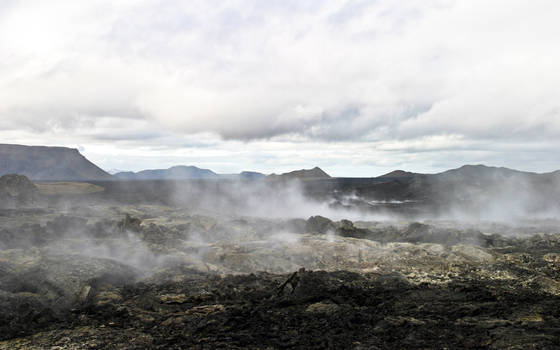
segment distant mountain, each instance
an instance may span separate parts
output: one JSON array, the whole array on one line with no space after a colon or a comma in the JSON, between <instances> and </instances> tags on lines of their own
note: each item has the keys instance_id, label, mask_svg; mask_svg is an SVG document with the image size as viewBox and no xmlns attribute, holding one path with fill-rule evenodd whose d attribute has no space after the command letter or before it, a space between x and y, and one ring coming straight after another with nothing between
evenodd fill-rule
<instances>
[{"instance_id":1,"label":"distant mountain","mask_svg":"<svg viewBox=\"0 0 560 350\"><path fill-rule=\"evenodd\" d=\"M29 146L8 144L0 144L0 175L11 174L19 174L24 175L32 180L63 181L111 180L112 176L104 171L88 160L75 149L60 147Z\"/></svg>"},{"instance_id":2,"label":"distant mountain","mask_svg":"<svg viewBox=\"0 0 560 350\"><path fill-rule=\"evenodd\" d=\"M364 179L340 178L327 182L305 183L306 192L320 199L326 193L332 193L338 206L359 205L364 209L391 210L396 207L412 215L429 213L436 216L442 215L468 219L508 220L514 218L538 217L551 218L558 218L560 214L560 171L540 174L515 170L506 168L481 165L467 165L435 174L420 174L395 171L379 177ZM384 208L380 203L386 203Z\"/></svg>"},{"instance_id":3,"label":"distant mountain","mask_svg":"<svg viewBox=\"0 0 560 350\"><path fill-rule=\"evenodd\" d=\"M411 182L412 188L427 190L430 197L446 195L461 199L470 198L485 198L491 194L495 196L496 192L510 192L513 194L516 190L520 195L523 190L529 189L533 191L542 189L538 188L548 176L554 179L554 174L550 175L519 171L502 167L494 167L482 165L465 165L459 168L448 170L440 173L428 175L423 175L415 177ZM550 188L552 192L556 188Z\"/></svg>"},{"instance_id":4,"label":"distant mountain","mask_svg":"<svg viewBox=\"0 0 560 350\"><path fill-rule=\"evenodd\" d=\"M105 169L106 172L112 175L122 172L127 172L124 170L112 168L109 169Z\"/></svg>"},{"instance_id":5,"label":"distant mountain","mask_svg":"<svg viewBox=\"0 0 560 350\"><path fill-rule=\"evenodd\" d=\"M332 177L318 167L316 167L312 169L303 169L281 174L280 175L274 174L268 175L266 179L274 180L278 180L301 179L327 179Z\"/></svg>"},{"instance_id":6,"label":"distant mountain","mask_svg":"<svg viewBox=\"0 0 560 350\"><path fill-rule=\"evenodd\" d=\"M532 212L549 210L553 211L558 209L560 204L560 172L541 174L520 171L501 167L493 167L482 165L466 165L459 168L446 171L441 173L428 175L419 175L412 178L401 188L401 192L414 199L425 199L445 205L453 205L462 204L467 205L470 210L475 210L482 214L499 213L504 215L522 212Z\"/></svg>"},{"instance_id":7,"label":"distant mountain","mask_svg":"<svg viewBox=\"0 0 560 350\"><path fill-rule=\"evenodd\" d=\"M266 175L263 174L258 172L248 171L244 171L237 175L240 179L249 180L255 180L260 179L265 177Z\"/></svg>"},{"instance_id":8,"label":"distant mountain","mask_svg":"<svg viewBox=\"0 0 560 350\"><path fill-rule=\"evenodd\" d=\"M115 176L120 179L127 180L174 180L197 179L216 179L220 177L219 175L208 169L202 169L195 166L175 166L168 169L161 169L145 170L137 172L124 172L116 173Z\"/></svg>"},{"instance_id":9,"label":"distant mountain","mask_svg":"<svg viewBox=\"0 0 560 350\"><path fill-rule=\"evenodd\" d=\"M409 172L401 170L396 170L389 173L380 176L377 178L410 178L420 174L417 173Z\"/></svg>"},{"instance_id":10,"label":"distant mountain","mask_svg":"<svg viewBox=\"0 0 560 350\"><path fill-rule=\"evenodd\" d=\"M244 171L238 174L218 174L208 169L199 168L195 166L174 166L167 169L161 169L145 170L137 172L118 172L114 174L118 179L125 180L177 180L200 179L213 179L236 180L256 180L265 177L265 175L261 173L248 171Z\"/></svg>"},{"instance_id":11,"label":"distant mountain","mask_svg":"<svg viewBox=\"0 0 560 350\"><path fill-rule=\"evenodd\" d=\"M452 181L499 181L508 178L519 176L523 176L536 175L536 173L519 171L503 167L493 167L480 164L478 165L465 165L459 168L445 171L433 176L439 180Z\"/></svg>"}]
</instances>

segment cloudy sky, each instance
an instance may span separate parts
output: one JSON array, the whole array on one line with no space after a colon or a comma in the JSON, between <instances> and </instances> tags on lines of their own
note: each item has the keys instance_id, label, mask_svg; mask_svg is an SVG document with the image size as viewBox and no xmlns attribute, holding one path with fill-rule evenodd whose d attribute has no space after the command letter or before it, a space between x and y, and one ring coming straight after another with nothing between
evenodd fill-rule
<instances>
[{"instance_id":1,"label":"cloudy sky","mask_svg":"<svg viewBox=\"0 0 560 350\"><path fill-rule=\"evenodd\" d=\"M191 164L225 173L246 170L277 172L317 166L336 176L375 176L394 169L435 172L469 163L502 166L541 172L560 169L560 3L556 0L372 0L368 1L242 0L220 1L138 0L0 0L0 143L78 147L87 157L105 169L135 170Z\"/></svg>"}]
</instances>

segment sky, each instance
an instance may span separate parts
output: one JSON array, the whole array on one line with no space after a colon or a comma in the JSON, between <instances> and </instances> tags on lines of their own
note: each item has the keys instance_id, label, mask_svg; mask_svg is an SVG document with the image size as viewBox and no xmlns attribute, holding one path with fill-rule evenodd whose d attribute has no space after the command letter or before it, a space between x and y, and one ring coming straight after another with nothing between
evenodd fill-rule
<instances>
[{"instance_id":1,"label":"sky","mask_svg":"<svg viewBox=\"0 0 560 350\"><path fill-rule=\"evenodd\" d=\"M357 0L353 1L259 0L88 0L0 0L0 143L74 147L103 169L136 170L193 165L227 174L248 170L270 173L319 166L333 176L364 177L377 176L395 169L432 173L473 163L542 172L560 169L560 2L553 0Z\"/></svg>"}]
</instances>

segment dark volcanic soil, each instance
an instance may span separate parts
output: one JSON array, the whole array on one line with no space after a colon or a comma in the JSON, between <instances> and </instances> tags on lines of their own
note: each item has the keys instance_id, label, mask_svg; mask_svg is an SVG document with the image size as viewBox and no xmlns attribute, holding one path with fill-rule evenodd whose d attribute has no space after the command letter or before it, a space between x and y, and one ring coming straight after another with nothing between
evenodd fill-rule
<instances>
[{"instance_id":1,"label":"dark volcanic soil","mask_svg":"<svg viewBox=\"0 0 560 350\"><path fill-rule=\"evenodd\" d=\"M537 280L533 285L524 286L510 281L469 279L468 272L444 286L426 284L412 285L399 273L380 275L345 272L301 271L291 275L272 275L264 273L236 276L218 276L185 271L182 282L156 282L116 285L111 281L99 281L83 303L65 313L56 315L52 310L34 310L32 305L26 305L17 310L27 325L20 333L37 333L33 336L0 343L0 348L18 348L59 346L63 348L127 348L132 349L155 348L317 348L392 349L396 348L419 349L477 349L481 348L504 349L556 349L560 347L560 297L542 291ZM3 327L4 336L17 335L16 329Z\"/></svg>"},{"instance_id":2,"label":"dark volcanic soil","mask_svg":"<svg viewBox=\"0 0 560 350\"><path fill-rule=\"evenodd\" d=\"M94 195L41 206L0 210L0 349L283 349L560 349L560 229L557 221L530 221L507 224L435 221L425 222L332 221L326 218L272 219L191 213L184 208L158 204L112 205Z\"/></svg>"}]
</instances>

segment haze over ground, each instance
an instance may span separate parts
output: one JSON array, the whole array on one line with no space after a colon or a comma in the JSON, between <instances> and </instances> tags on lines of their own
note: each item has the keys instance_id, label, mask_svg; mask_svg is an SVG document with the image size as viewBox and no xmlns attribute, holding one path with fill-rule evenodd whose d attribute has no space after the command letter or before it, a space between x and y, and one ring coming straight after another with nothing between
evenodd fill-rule
<instances>
[{"instance_id":1,"label":"haze over ground","mask_svg":"<svg viewBox=\"0 0 560 350\"><path fill-rule=\"evenodd\" d=\"M560 141L560 82L557 14L560 6L556 0L480 1L439 0L419 1L193 1L186 2L93 0L89 1L1 1L0 7L0 142L75 147L103 169L138 170L190 164L224 173L252 170L267 173L319 166L333 176L376 176L398 168L418 172L437 172L467 164L486 164L542 173L558 169Z\"/></svg>"}]
</instances>

